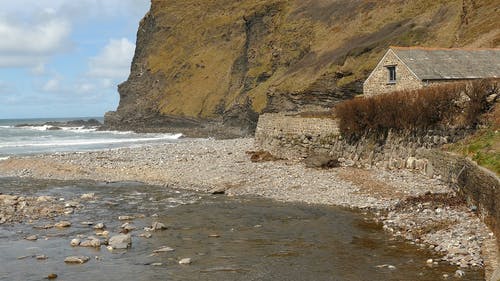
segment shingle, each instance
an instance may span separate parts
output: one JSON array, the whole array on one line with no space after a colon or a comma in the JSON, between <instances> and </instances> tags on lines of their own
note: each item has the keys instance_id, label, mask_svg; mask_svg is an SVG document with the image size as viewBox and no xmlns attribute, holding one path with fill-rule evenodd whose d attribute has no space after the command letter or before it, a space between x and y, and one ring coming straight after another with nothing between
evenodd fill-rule
<instances>
[{"instance_id":1,"label":"shingle","mask_svg":"<svg viewBox=\"0 0 500 281\"><path fill-rule=\"evenodd\" d=\"M435 80L458 79L493 78L500 78L500 49L439 49L411 47L390 47L396 54L421 80Z\"/></svg>"}]
</instances>

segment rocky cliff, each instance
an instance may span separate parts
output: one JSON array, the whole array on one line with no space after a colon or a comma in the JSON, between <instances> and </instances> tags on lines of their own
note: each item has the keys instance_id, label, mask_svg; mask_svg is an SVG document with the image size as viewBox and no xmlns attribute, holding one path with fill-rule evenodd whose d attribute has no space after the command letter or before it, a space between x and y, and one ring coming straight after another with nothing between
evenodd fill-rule
<instances>
[{"instance_id":1,"label":"rocky cliff","mask_svg":"<svg viewBox=\"0 0 500 281\"><path fill-rule=\"evenodd\" d=\"M421 0L417 1L397 0L386 1L352 0L186 0L182 1L164 0L152 0L150 10L141 21L137 35L136 50L128 80L119 86L120 102L118 110L106 114L105 123L108 128L144 131L181 131L191 135L239 136L253 132L259 114L263 112L294 111L316 111L330 108L334 103L361 93L362 82L390 45L408 46L471 47L496 47L500 45L499 10L496 0Z\"/></svg>"}]
</instances>

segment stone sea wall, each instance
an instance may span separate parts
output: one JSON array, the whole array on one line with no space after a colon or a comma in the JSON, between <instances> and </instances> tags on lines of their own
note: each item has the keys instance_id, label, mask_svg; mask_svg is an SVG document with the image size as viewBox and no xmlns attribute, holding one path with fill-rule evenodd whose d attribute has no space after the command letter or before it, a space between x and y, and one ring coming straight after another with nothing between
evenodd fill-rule
<instances>
[{"instance_id":1,"label":"stone sea wall","mask_svg":"<svg viewBox=\"0 0 500 281\"><path fill-rule=\"evenodd\" d=\"M257 148L267 151L279 158L292 159L302 159L312 154L328 154L347 166L370 167L378 167L388 169L411 169L431 177L437 177L454 186L458 193L462 194L472 208L477 208L481 217L487 222L496 235L500 238L500 204L500 182L496 175L461 156L451 154L438 149L441 145L459 140L471 132L455 130L434 130L419 134L395 134L390 132L386 135L376 137L372 136L363 137L355 141L343 139L340 134L336 121L328 118L309 118L272 114L265 114L260 116L255 135L255 144Z\"/></svg>"}]
</instances>

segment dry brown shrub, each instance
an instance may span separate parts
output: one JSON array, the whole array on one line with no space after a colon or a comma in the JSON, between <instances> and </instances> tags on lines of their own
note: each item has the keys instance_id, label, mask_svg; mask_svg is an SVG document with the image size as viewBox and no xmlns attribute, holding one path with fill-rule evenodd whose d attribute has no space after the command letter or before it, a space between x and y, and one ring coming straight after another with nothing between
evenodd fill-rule
<instances>
[{"instance_id":1,"label":"dry brown shrub","mask_svg":"<svg viewBox=\"0 0 500 281\"><path fill-rule=\"evenodd\" d=\"M365 134L382 134L390 130L399 130L414 131L440 127L458 126L469 127L477 125L479 116L487 110L489 105L485 98L494 93L498 93L498 79L496 80L478 80L470 82L453 83L413 90L401 91L364 98L353 99L337 104L335 108L336 115L339 119L340 130L343 135L349 137L358 137ZM460 106L460 100L464 94L467 98L465 105ZM462 120L459 125L458 120Z\"/></svg>"},{"instance_id":2,"label":"dry brown shrub","mask_svg":"<svg viewBox=\"0 0 500 281\"><path fill-rule=\"evenodd\" d=\"M489 109L490 105L487 100L487 97L493 94L499 94L500 90L498 83L500 79L492 79L484 80L478 80L474 81L467 85L465 93L469 100L464 114L465 122L469 124L476 125L479 121L480 114L485 112Z\"/></svg>"}]
</instances>

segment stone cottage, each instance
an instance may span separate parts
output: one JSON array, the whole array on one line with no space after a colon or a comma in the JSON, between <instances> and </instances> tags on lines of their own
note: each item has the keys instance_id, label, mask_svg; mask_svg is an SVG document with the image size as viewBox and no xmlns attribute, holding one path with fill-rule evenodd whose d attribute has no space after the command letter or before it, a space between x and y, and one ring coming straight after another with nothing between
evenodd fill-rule
<instances>
[{"instance_id":1,"label":"stone cottage","mask_svg":"<svg viewBox=\"0 0 500 281\"><path fill-rule=\"evenodd\" d=\"M455 48L451 49L439 48L409 47L390 47L378 64L363 84L363 91L364 95L368 96L402 90L410 90L417 89L438 83L451 82L465 80L485 78L500 78L500 49L461 49Z\"/></svg>"}]
</instances>

